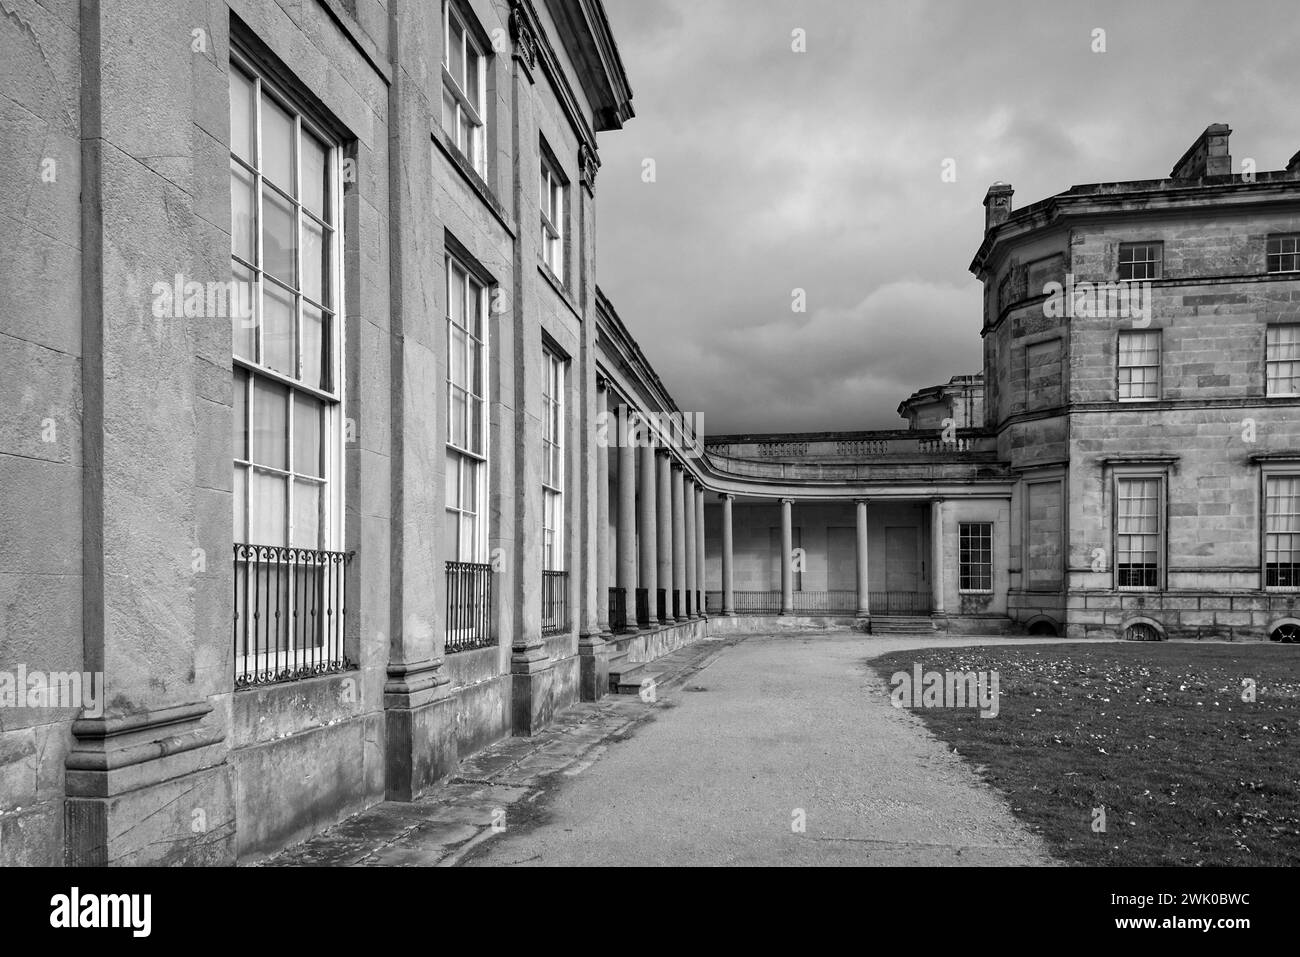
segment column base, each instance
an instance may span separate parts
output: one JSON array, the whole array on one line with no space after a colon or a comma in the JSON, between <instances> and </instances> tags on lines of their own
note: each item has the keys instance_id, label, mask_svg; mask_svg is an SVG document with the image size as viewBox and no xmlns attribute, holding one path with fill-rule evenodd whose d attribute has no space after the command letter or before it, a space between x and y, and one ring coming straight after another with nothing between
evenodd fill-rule
<instances>
[{"instance_id":1,"label":"column base","mask_svg":"<svg viewBox=\"0 0 1300 957\"><path fill-rule=\"evenodd\" d=\"M595 701L607 694L609 682L609 651L605 632L598 635L584 636L579 639L579 693L581 701Z\"/></svg>"},{"instance_id":2,"label":"column base","mask_svg":"<svg viewBox=\"0 0 1300 957\"><path fill-rule=\"evenodd\" d=\"M75 720L72 724L73 745L66 757L65 864L75 867L126 866L216 866L233 864L237 853L234 783L223 728L211 719L212 705L204 701L124 715Z\"/></svg>"},{"instance_id":3,"label":"column base","mask_svg":"<svg viewBox=\"0 0 1300 957\"><path fill-rule=\"evenodd\" d=\"M383 695L385 714L385 796L388 800L409 802L451 773L456 768L455 717L448 694L450 679L441 672L443 658L432 658L417 662L396 662L389 665Z\"/></svg>"},{"instance_id":4,"label":"column base","mask_svg":"<svg viewBox=\"0 0 1300 957\"><path fill-rule=\"evenodd\" d=\"M554 698L552 693L554 681L554 661L550 658L542 643L531 646L516 646L511 656L511 701L513 734L517 736L532 736L550 723L554 716Z\"/></svg>"}]
</instances>

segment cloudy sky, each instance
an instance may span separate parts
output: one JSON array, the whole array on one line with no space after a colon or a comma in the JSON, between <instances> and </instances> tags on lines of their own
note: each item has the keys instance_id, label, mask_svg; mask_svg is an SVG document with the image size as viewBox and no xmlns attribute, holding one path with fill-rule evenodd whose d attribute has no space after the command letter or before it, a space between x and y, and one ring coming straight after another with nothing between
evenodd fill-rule
<instances>
[{"instance_id":1,"label":"cloudy sky","mask_svg":"<svg viewBox=\"0 0 1300 957\"><path fill-rule=\"evenodd\" d=\"M605 0L634 93L635 118L622 130L601 135L596 273L602 286L683 410L704 412L707 433L901 427L896 405L913 391L980 368L980 288L967 269L982 237L984 192L995 179L1012 183L1018 208L1079 183L1162 177L1208 123L1229 123L1234 166L1250 156L1261 170L1282 168L1300 145L1295 69L1299 19L1293 0L1117 2L1022 0ZM792 289L806 290L806 312L792 312ZM794 30L805 30L806 53L791 51ZM1096 28L1105 29L1105 53L1091 52ZM942 182L943 162L955 160L956 182ZM646 158L655 160L655 182L641 180Z\"/></svg>"}]
</instances>

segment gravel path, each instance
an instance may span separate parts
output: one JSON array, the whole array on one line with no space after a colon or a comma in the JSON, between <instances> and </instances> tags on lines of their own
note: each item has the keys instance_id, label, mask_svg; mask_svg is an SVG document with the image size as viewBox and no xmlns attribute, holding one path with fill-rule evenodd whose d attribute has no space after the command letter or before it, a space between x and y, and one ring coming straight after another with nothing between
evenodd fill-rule
<instances>
[{"instance_id":1,"label":"gravel path","mask_svg":"<svg viewBox=\"0 0 1300 957\"><path fill-rule=\"evenodd\" d=\"M462 862L469 865L718 865L723 864L1016 865L1053 863L1039 840L1016 821L1004 801L926 730L920 718L890 706L886 685L869 669L868 658L898 649L1002 643L999 639L943 639L824 634L751 637L725 649L710 665L660 698L650 720L638 723L626 738L611 740L595 761L563 777L503 831L472 850ZM803 816L803 832L792 826Z\"/></svg>"}]
</instances>

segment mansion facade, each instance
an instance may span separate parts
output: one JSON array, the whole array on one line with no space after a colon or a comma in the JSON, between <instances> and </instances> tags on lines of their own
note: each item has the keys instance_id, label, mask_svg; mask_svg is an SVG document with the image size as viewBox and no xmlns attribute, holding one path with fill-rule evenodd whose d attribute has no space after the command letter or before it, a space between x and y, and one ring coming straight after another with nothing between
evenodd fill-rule
<instances>
[{"instance_id":1,"label":"mansion facade","mask_svg":"<svg viewBox=\"0 0 1300 957\"><path fill-rule=\"evenodd\" d=\"M984 370L917 392L898 408L908 428L872 432L705 436L675 402L595 279L596 142L633 118L631 89L600 0L438 0L400 7L370 0L18 3L20 14L0 20L11 188L0 195L13 241L0 277L0 397L0 866L252 863L384 800L411 801L452 776L462 758L508 735L531 735L572 703L639 689L653 659L710 634L839 623L869 631L1259 638L1291 635L1300 561L1300 169L1233 176L1225 128L1211 127L1166 179L1079 187L1013 212L1010 186L993 186L974 272L984 286ZM1107 317L1077 306L1079 283L1105 286Z\"/></svg>"}]
</instances>

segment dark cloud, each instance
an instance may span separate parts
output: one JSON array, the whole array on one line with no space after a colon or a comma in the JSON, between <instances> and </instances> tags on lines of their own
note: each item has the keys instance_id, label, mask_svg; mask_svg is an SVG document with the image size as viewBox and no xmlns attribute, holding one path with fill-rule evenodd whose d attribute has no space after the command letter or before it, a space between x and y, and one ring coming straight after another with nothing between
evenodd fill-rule
<instances>
[{"instance_id":1,"label":"dark cloud","mask_svg":"<svg viewBox=\"0 0 1300 957\"><path fill-rule=\"evenodd\" d=\"M980 289L966 269L981 238L984 190L995 179L1010 181L1022 206L1078 183L1163 176L1206 124L1222 121L1232 125L1234 161L1250 155L1261 169L1281 168L1300 145L1300 121L1291 121L1296 20L1291 1L1227 4L1198 1L1155 3L938 2L837 0L605 0L634 91L637 115L624 130L602 135L597 258L598 280L682 407L705 412L708 432L888 428L900 425L895 408L912 391L981 367ZM806 31L807 53L791 52L791 30ZM950 157L956 163L956 183L941 182L941 164ZM1093 29L1105 29L1107 53L1091 52ZM791 313L791 293L806 290L807 312ZM657 164L654 184L640 179L646 157Z\"/></svg>"}]
</instances>

